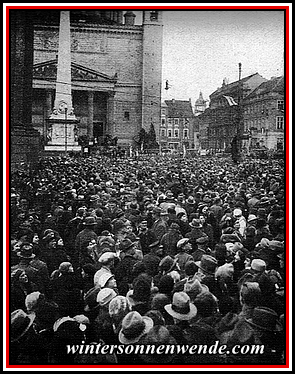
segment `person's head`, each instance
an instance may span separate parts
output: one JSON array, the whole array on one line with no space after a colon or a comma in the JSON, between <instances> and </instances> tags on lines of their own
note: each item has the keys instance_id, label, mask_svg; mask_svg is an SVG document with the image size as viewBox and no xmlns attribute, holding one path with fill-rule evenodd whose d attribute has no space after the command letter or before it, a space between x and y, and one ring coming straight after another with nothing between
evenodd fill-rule
<instances>
[{"instance_id":1,"label":"person's head","mask_svg":"<svg viewBox=\"0 0 295 374\"><path fill-rule=\"evenodd\" d=\"M210 292L206 292L200 294L195 298L194 303L198 311L198 316L203 318L207 317L212 316L217 312L218 308L217 300L215 296L211 293Z\"/></svg>"},{"instance_id":2,"label":"person's head","mask_svg":"<svg viewBox=\"0 0 295 374\"><path fill-rule=\"evenodd\" d=\"M180 292L175 292L173 295L172 303L164 306L164 308L168 314L169 314L173 317L176 322L179 321L188 321L195 317L197 314L197 307L192 303L191 302L190 298L187 294L187 293L182 291Z\"/></svg>"},{"instance_id":3,"label":"person's head","mask_svg":"<svg viewBox=\"0 0 295 374\"><path fill-rule=\"evenodd\" d=\"M261 291L259 285L259 283L255 282L247 282L243 283L240 289L239 296L239 298L241 305L246 305L251 307L255 307L259 305L260 304L261 296Z\"/></svg>"},{"instance_id":4,"label":"person's head","mask_svg":"<svg viewBox=\"0 0 295 374\"><path fill-rule=\"evenodd\" d=\"M177 250L180 252L190 252L190 251L192 248L192 246L190 242L189 238L182 238L184 239L180 239L177 243Z\"/></svg>"}]
</instances>

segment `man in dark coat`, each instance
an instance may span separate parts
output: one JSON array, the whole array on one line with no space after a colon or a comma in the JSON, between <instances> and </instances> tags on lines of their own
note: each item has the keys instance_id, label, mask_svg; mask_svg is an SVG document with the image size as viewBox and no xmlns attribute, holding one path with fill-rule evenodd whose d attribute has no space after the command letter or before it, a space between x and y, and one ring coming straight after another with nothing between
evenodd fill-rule
<instances>
[{"instance_id":1,"label":"man in dark coat","mask_svg":"<svg viewBox=\"0 0 295 374\"><path fill-rule=\"evenodd\" d=\"M121 252L122 259L117 265L114 270L115 278L117 282L119 294L125 296L130 288L133 280L133 275L132 273L133 267L138 260L134 259L135 249L135 243L128 239L124 239L120 244L119 248Z\"/></svg>"},{"instance_id":2,"label":"man in dark coat","mask_svg":"<svg viewBox=\"0 0 295 374\"><path fill-rule=\"evenodd\" d=\"M161 258L163 251L163 247L158 240L151 244L150 244L149 248L150 252L148 254L144 255L143 260L142 260L145 265L146 271L147 274L153 277L158 273L158 267L161 260Z\"/></svg>"},{"instance_id":3,"label":"man in dark coat","mask_svg":"<svg viewBox=\"0 0 295 374\"><path fill-rule=\"evenodd\" d=\"M85 228L81 231L80 231L76 237L75 244L75 254L73 266L74 264L74 266L81 263L82 253L82 251L86 249L90 241L94 239L97 243L98 237L94 230L95 226L96 226L96 222L95 218L90 216L91 217L85 217L84 222L84 224L83 222Z\"/></svg>"}]
</instances>

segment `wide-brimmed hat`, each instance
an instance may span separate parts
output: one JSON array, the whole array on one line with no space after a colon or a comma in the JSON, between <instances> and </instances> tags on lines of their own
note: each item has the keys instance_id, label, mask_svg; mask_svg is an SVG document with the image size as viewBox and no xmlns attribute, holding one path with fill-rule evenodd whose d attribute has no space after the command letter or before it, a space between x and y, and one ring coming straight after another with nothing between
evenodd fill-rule
<instances>
[{"instance_id":1,"label":"wide-brimmed hat","mask_svg":"<svg viewBox=\"0 0 295 374\"><path fill-rule=\"evenodd\" d=\"M202 228L202 225L200 220L195 218L188 224L193 228Z\"/></svg>"},{"instance_id":2,"label":"wide-brimmed hat","mask_svg":"<svg viewBox=\"0 0 295 374\"><path fill-rule=\"evenodd\" d=\"M33 323L35 318L35 313L28 314L26 313L21 309L17 309L11 313L11 327L10 334L11 342L17 341L18 340L27 332Z\"/></svg>"},{"instance_id":3,"label":"wide-brimmed hat","mask_svg":"<svg viewBox=\"0 0 295 374\"><path fill-rule=\"evenodd\" d=\"M119 339L120 343L125 344L132 344L138 342L142 336L146 334L153 326L153 320L149 317L145 316L141 316L137 311L131 311L123 318L122 323L121 329L119 333Z\"/></svg>"},{"instance_id":4,"label":"wide-brimmed hat","mask_svg":"<svg viewBox=\"0 0 295 374\"><path fill-rule=\"evenodd\" d=\"M173 317L179 320L189 320L196 316L197 312L197 309L195 305L190 302L190 298L187 293L186 293L182 291L180 292L176 292L174 293L172 303L164 306L165 310Z\"/></svg>"},{"instance_id":5,"label":"wide-brimmed hat","mask_svg":"<svg viewBox=\"0 0 295 374\"><path fill-rule=\"evenodd\" d=\"M35 254L33 254L33 245L29 242L23 242L20 247L20 251L18 253L17 251L17 256L22 258L29 259L33 259L35 256Z\"/></svg>"},{"instance_id":6,"label":"wide-brimmed hat","mask_svg":"<svg viewBox=\"0 0 295 374\"><path fill-rule=\"evenodd\" d=\"M90 216L86 217L84 219L83 225L86 226L95 226L97 223L94 217Z\"/></svg>"},{"instance_id":7,"label":"wide-brimmed hat","mask_svg":"<svg viewBox=\"0 0 295 374\"><path fill-rule=\"evenodd\" d=\"M139 344L147 346L155 346L155 348L159 346L167 346L176 345L177 342L166 327L162 325L155 325L139 340ZM165 364L171 362L176 355L176 350L173 350L173 352L168 354L167 353L163 354L152 353L150 354L140 354L141 359L145 362L150 363Z\"/></svg>"},{"instance_id":8,"label":"wide-brimmed hat","mask_svg":"<svg viewBox=\"0 0 295 374\"><path fill-rule=\"evenodd\" d=\"M201 284L198 278L194 277L190 280L186 280L188 281L184 284L184 292L186 292L192 301L193 300L197 297L197 296L206 292L209 292L209 288L205 284Z\"/></svg>"},{"instance_id":9,"label":"wide-brimmed hat","mask_svg":"<svg viewBox=\"0 0 295 374\"><path fill-rule=\"evenodd\" d=\"M252 318L246 320L249 324L261 330L266 331L273 332L278 331L282 331L283 327L279 321L278 318L278 314L272 309L265 307L256 307L253 312Z\"/></svg>"},{"instance_id":10,"label":"wide-brimmed hat","mask_svg":"<svg viewBox=\"0 0 295 374\"><path fill-rule=\"evenodd\" d=\"M212 275L215 273L216 268L218 265L217 259L210 255L202 255L201 260L196 263L198 266L202 271Z\"/></svg>"}]
</instances>

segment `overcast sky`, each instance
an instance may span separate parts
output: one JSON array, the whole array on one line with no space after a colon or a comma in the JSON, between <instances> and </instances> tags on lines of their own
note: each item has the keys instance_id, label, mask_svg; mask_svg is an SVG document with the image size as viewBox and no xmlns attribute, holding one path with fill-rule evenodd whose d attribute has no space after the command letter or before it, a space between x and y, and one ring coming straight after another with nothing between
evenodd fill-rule
<instances>
[{"instance_id":1,"label":"overcast sky","mask_svg":"<svg viewBox=\"0 0 295 374\"><path fill-rule=\"evenodd\" d=\"M223 78L227 78L230 83L239 79L238 63L242 64L242 78L257 72L268 80L273 76L279 76L283 74L284 58L284 12L280 10L232 10L228 11L220 10L163 10L163 87L167 78L171 87L168 91L163 89L163 99L174 99L187 100L191 97L193 105L201 90L205 99L209 99L209 95L222 85ZM142 18L139 12L136 22Z\"/></svg>"}]
</instances>

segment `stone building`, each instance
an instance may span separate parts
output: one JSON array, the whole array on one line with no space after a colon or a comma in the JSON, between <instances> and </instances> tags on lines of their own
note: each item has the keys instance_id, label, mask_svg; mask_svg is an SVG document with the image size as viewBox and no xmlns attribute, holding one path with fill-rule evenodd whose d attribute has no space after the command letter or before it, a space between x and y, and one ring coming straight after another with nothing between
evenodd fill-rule
<instances>
[{"instance_id":1,"label":"stone building","mask_svg":"<svg viewBox=\"0 0 295 374\"><path fill-rule=\"evenodd\" d=\"M284 114L285 110L284 106L285 100L284 90L285 92L284 77L282 76L280 77L275 77L268 81L261 84L243 100L244 126L244 132L250 134L249 143L249 149L266 148L269 150L279 150L284 148L284 135L285 125Z\"/></svg>"},{"instance_id":2,"label":"stone building","mask_svg":"<svg viewBox=\"0 0 295 374\"><path fill-rule=\"evenodd\" d=\"M200 130L200 145L202 149L210 149L215 151L226 150L230 148L233 137L237 135L241 138L245 135L243 125L243 103L245 98L259 86L267 80L257 73L251 75L229 84L224 78L222 86L215 91L209 96L210 100L209 106L204 112L198 116Z\"/></svg>"},{"instance_id":3,"label":"stone building","mask_svg":"<svg viewBox=\"0 0 295 374\"><path fill-rule=\"evenodd\" d=\"M161 120L160 135L159 139L162 149L167 148L171 149L175 151L183 151L183 145L187 148L194 148L194 137L193 130L194 116L191 103L191 100L186 101L182 100L177 100L173 99L171 100L166 100L162 103L161 112Z\"/></svg>"},{"instance_id":4,"label":"stone building","mask_svg":"<svg viewBox=\"0 0 295 374\"><path fill-rule=\"evenodd\" d=\"M79 136L87 136L88 141L103 145L106 136L118 139L118 145L125 146L132 144L134 138L143 127L148 132L152 122L158 135L160 124L162 55L162 11L143 11L142 25L135 25L135 14L131 11L127 11L124 15L123 11L79 10L70 10L71 43L71 79L73 104L75 115L79 119L78 132ZM34 54L33 77L33 99L32 120L34 128L46 139L47 127L47 120L53 108L55 90L59 29L59 11L53 10L35 10L34 19Z\"/></svg>"}]
</instances>

